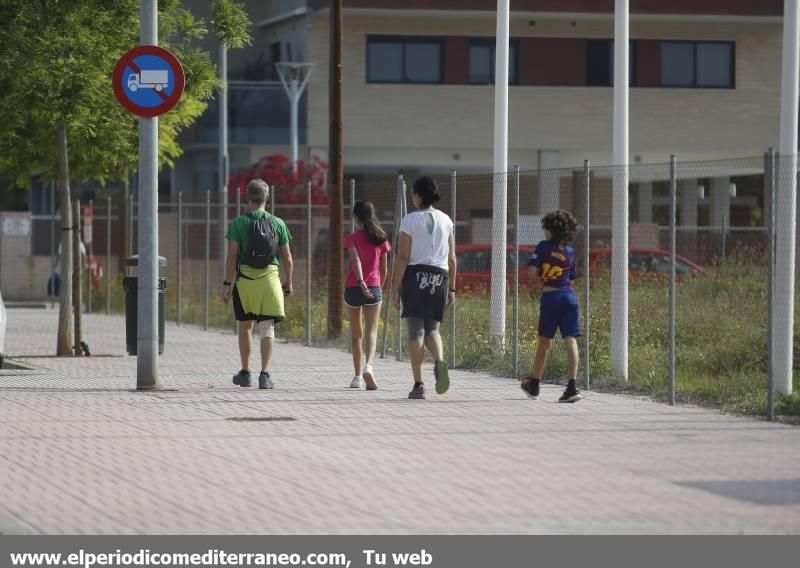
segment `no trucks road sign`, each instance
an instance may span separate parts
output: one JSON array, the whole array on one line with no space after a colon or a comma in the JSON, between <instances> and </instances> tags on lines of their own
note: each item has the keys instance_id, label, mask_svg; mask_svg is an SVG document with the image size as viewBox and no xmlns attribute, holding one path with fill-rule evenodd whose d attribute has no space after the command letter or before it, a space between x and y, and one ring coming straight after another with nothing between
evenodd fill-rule
<instances>
[{"instance_id":1,"label":"no trucks road sign","mask_svg":"<svg viewBox=\"0 0 800 568\"><path fill-rule=\"evenodd\" d=\"M112 79L115 96L126 110L140 117L154 117L169 111L177 104L184 90L185 77L181 64L173 54L163 48L152 45L140 45L130 50L122 56L115 66Z\"/></svg>"}]
</instances>

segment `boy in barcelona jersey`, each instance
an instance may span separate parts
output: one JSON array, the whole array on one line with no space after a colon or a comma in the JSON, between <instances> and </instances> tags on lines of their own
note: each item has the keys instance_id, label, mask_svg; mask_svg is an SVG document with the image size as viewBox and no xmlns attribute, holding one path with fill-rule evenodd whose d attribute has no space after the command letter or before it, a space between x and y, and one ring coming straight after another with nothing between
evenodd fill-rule
<instances>
[{"instance_id":1,"label":"boy in barcelona jersey","mask_svg":"<svg viewBox=\"0 0 800 568\"><path fill-rule=\"evenodd\" d=\"M546 239L538 244L529 262L530 269L535 289L541 288L540 315L538 330L538 343L532 374L522 380L521 387L530 399L538 399L541 381L552 340L559 329L564 340L568 358L568 378L567 387L558 402L573 403L579 401L582 397L575 384L579 361L577 339L580 335L580 321L578 304L573 288L573 282L576 277L576 256L574 248L569 244L574 240L577 229L577 220L567 211L557 211L547 214L541 222Z\"/></svg>"}]
</instances>

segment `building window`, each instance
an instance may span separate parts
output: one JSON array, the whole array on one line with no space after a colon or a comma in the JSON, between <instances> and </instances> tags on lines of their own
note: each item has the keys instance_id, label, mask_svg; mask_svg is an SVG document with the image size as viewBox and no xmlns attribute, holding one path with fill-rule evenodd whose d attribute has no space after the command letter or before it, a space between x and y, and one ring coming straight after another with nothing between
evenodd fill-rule
<instances>
[{"instance_id":1,"label":"building window","mask_svg":"<svg viewBox=\"0 0 800 568\"><path fill-rule=\"evenodd\" d=\"M613 86L614 74L614 51L613 40L607 39L587 40L587 55L586 86ZM629 56L629 86L636 86L636 41L630 41Z\"/></svg>"},{"instance_id":2,"label":"building window","mask_svg":"<svg viewBox=\"0 0 800 568\"><path fill-rule=\"evenodd\" d=\"M495 66L496 62L495 45L495 41L486 39L476 39L470 41L469 50L469 82L472 84L494 84L495 80ZM509 54L509 84L517 84L518 48L516 40L511 40Z\"/></svg>"},{"instance_id":3,"label":"building window","mask_svg":"<svg viewBox=\"0 0 800 568\"><path fill-rule=\"evenodd\" d=\"M443 54L442 41L436 39L378 36L369 36L367 42L367 83L413 83L428 84L441 83L443 75L442 62Z\"/></svg>"},{"instance_id":4,"label":"building window","mask_svg":"<svg viewBox=\"0 0 800 568\"><path fill-rule=\"evenodd\" d=\"M735 44L731 42L700 42L678 41L663 41L661 45L661 87L703 88L734 88L734 54Z\"/></svg>"}]
</instances>

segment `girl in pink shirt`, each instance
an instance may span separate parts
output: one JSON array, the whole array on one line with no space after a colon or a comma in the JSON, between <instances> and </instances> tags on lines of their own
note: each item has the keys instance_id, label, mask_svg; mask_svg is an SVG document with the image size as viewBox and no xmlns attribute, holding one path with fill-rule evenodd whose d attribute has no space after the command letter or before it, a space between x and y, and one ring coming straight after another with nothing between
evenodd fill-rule
<instances>
[{"instance_id":1,"label":"girl in pink shirt","mask_svg":"<svg viewBox=\"0 0 800 568\"><path fill-rule=\"evenodd\" d=\"M353 208L353 218L357 231L347 236L343 242L349 258L345 287L344 301L348 308L351 326L352 351L355 375L349 387L360 388L366 383L366 390L376 390L377 388L372 368L375 356L380 308L382 301L382 287L385 281L387 270L387 256L391 248L386 234L381 227L375 215L373 203L365 201L357 201ZM362 350L362 338L366 333L366 364L363 368L363 377L361 364ZM362 329L362 310L364 314L364 329Z\"/></svg>"}]
</instances>

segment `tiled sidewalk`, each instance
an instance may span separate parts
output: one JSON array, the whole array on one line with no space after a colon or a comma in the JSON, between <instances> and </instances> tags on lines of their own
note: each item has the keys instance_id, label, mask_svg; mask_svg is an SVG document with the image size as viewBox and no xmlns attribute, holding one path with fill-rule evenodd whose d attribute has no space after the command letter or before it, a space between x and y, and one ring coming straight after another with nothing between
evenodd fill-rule
<instances>
[{"instance_id":1,"label":"tiled sidewalk","mask_svg":"<svg viewBox=\"0 0 800 568\"><path fill-rule=\"evenodd\" d=\"M428 401L406 401L410 378L407 364L378 360L379 391L369 392L346 389L352 375L349 354L285 344L277 345L274 374L276 390L239 389L229 382L238 365L235 336L168 325L167 349L161 361L161 392L135 393L135 358L124 356L124 328L120 317L88 316L85 337L96 357L77 359L53 359L57 313L51 310L11 309L8 354L36 370L0 370L0 533L337 533L766 532L800 533L800 429L689 408L675 408L625 397L591 393L577 405L556 405L559 389L545 386L542 401L528 401L514 381L473 373L453 371L451 392L439 398L431 390Z\"/></svg>"}]
</instances>

